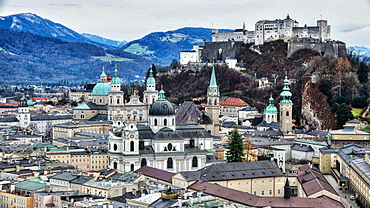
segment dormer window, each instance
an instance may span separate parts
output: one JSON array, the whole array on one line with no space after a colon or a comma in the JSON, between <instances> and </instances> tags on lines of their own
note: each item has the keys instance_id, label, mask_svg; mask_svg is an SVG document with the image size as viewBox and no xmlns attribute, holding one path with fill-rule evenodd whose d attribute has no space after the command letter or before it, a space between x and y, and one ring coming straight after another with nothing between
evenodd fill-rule
<instances>
[{"instance_id":1,"label":"dormer window","mask_svg":"<svg viewBox=\"0 0 370 208\"><path fill-rule=\"evenodd\" d=\"M167 146L168 151L172 151L173 147L171 143L170 142Z\"/></svg>"}]
</instances>

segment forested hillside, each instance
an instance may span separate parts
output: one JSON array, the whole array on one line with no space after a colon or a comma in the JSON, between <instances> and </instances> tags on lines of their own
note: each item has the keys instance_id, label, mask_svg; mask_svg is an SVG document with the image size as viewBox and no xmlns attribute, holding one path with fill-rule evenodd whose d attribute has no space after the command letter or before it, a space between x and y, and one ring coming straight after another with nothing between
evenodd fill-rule
<instances>
[{"instance_id":1,"label":"forested hillside","mask_svg":"<svg viewBox=\"0 0 370 208\"><path fill-rule=\"evenodd\" d=\"M115 57L106 53L104 49L90 44L74 42L69 42L54 38L36 35L29 32L22 32L6 29L0 29L0 77L3 84L12 84L49 83L56 83L60 82L74 84L83 84L91 82L96 82L103 66L109 71L113 71L116 64L119 70L119 75L126 81L134 80L136 75L143 75L148 66L153 63L154 59L146 58L129 53L121 54L125 58L119 57Z\"/></svg>"},{"instance_id":2,"label":"forested hillside","mask_svg":"<svg viewBox=\"0 0 370 208\"><path fill-rule=\"evenodd\" d=\"M275 101L275 105L278 106L283 80L286 75L290 79L293 105L293 117L300 125L313 128L331 129L341 127L345 121L351 118L350 107L364 108L367 104L368 80L369 67L360 58L352 56L341 58L330 56L322 56L313 50L304 50L298 51L289 58L285 57L287 44L282 41L275 41L266 44L257 50L251 50L250 45L246 45L237 57L245 69L240 72L228 68L224 65L217 65L216 72L217 81L221 94L241 98L256 107L262 112L268 103L268 99L271 94ZM198 73L188 71L168 76L159 76L159 85L163 85L169 99L174 102L179 102L190 97L204 97L209 83L211 67L207 67ZM271 88L258 88L258 78L267 77L271 82ZM272 83L273 77L277 77L277 84Z\"/></svg>"}]
</instances>

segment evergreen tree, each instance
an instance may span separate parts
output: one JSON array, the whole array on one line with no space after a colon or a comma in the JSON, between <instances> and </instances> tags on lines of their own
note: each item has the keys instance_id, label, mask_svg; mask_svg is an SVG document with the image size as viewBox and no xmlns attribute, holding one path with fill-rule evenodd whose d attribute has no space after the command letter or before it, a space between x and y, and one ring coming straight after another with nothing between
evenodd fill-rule
<instances>
[{"instance_id":1,"label":"evergreen tree","mask_svg":"<svg viewBox=\"0 0 370 208\"><path fill-rule=\"evenodd\" d=\"M227 162L240 162L244 161L244 146L243 142L242 137L239 133L237 129L234 129L234 130L230 132L230 136L228 140L228 143L226 147L227 150L226 153Z\"/></svg>"},{"instance_id":2,"label":"evergreen tree","mask_svg":"<svg viewBox=\"0 0 370 208\"><path fill-rule=\"evenodd\" d=\"M351 111L351 110L347 104L343 103L339 105L336 110L337 120L338 127L342 127L348 120L354 119L354 117Z\"/></svg>"},{"instance_id":3,"label":"evergreen tree","mask_svg":"<svg viewBox=\"0 0 370 208\"><path fill-rule=\"evenodd\" d=\"M360 82L360 83L364 83L368 82L368 78L369 68L364 62L360 62L359 66L357 71L358 79Z\"/></svg>"}]
</instances>

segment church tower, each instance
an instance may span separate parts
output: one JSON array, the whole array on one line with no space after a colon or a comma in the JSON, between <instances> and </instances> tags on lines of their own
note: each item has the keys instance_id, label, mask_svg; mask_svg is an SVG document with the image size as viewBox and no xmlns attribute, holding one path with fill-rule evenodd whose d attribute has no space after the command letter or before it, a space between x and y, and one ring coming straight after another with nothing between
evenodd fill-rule
<instances>
[{"instance_id":1,"label":"church tower","mask_svg":"<svg viewBox=\"0 0 370 208\"><path fill-rule=\"evenodd\" d=\"M269 99L269 104L266 108L264 112L264 117L265 115L264 119L266 122L267 123L277 122L277 116L278 112L276 107L274 105L274 100L271 95Z\"/></svg>"},{"instance_id":2,"label":"church tower","mask_svg":"<svg viewBox=\"0 0 370 208\"><path fill-rule=\"evenodd\" d=\"M283 90L280 94L281 99L283 99L280 102L280 130L285 133L292 131L292 109L293 103L291 100L292 93L290 91L289 85L290 85L289 81L287 77L285 77Z\"/></svg>"},{"instance_id":3,"label":"church tower","mask_svg":"<svg viewBox=\"0 0 370 208\"><path fill-rule=\"evenodd\" d=\"M213 130L211 130L211 134L216 136L219 135L219 126L220 128L219 119L220 108L219 105L219 98L220 94L219 92L219 88L217 85L215 71L214 65L213 65L210 83L207 90L207 103L208 105L207 110L207 114L211 119L213 123Z\"/></svg>"},{"instance_id":4,"label":"church tower","mask_svg":"<svg viewBox=\"0 0 370 208\"><path fill-rule=\"evenodd\" d=\"M27 102L27 98L24 96L20 99L20 103L19 103L17 116L16 116L19 121L19 126L25 128L29 126L30 124L31 119L29 110Z\"/></svg>"},{"instance_id":5,"label":"church tower","mask_svg":"<svg viewBox=\"0 0 370 208\"><path fill-rule=\"evenodd\" d=\"M153 78L153 74L152 67L151 67L149 72L149 76L146 81L146 89L143 93L143 103L148 104L149 106L155 102L158 98L158 92L155 87L156 87L156 82L154 76Z\"/></svg>"},{"instance_id":6,"label":"church tower","mask_svg":"<svg viewBox=\"0 0 370 208\"><path fill-rule=\"evenodd\" d=\"M121 81L119 77L118 76L118 72L117 68L115 68L113 77L111 80L111 89L108 93L108 120L116 122L116 125L119 126L123 125L123 114L122 109L124 105L124 94L121 90Z\"/></svg>"}]
</instances>

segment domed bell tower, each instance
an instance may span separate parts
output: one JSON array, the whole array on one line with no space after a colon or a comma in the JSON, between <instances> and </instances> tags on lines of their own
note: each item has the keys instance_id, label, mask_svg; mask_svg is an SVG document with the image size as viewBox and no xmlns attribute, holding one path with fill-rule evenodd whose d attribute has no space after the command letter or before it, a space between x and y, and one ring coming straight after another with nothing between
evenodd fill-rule
<instances>
[{"instance_id":1,"label":"domed bell tower","mask_svg":"<svg viewBox=\"0 0 370 208\"><path fill-rule=\"evenodd\" d=\"M286 133L292 131L292 109L293 103L291 100L292 93L290 91L289 85L290 85L289 81L287 77L285 77L283 90L280 95L281 99L282 99L280 102L280 130L284 133Z\"/></svg>"}]
</instances>

